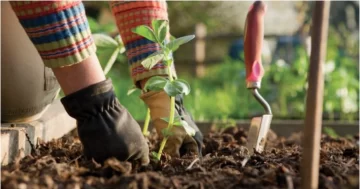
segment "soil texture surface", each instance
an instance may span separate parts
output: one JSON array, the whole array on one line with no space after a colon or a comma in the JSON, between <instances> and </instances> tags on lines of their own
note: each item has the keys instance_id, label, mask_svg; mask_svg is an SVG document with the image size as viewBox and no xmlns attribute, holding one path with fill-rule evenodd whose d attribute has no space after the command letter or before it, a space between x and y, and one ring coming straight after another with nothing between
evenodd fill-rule
<instances>
[{"instance_id":1,"label":"soil texture surface","mask_svg":"<svg viewBox=\"0 0 360 189\"><path fill-rule=\"evenodd\" d=\"M269 133L266 150L248 157L248 150L245 148L247 133L243 128L230 127L220 131L212 132L204 136L203 155L200 159L190 155L185 155L180 158L171 158L163 154L160 163L152 160L148 166L142 167L134 163L119 161L115 159L109 159L102 165L92 160L89 160L82 156L82 147L75 131L60 139L46 143L38 141L33 150L32 154L17 160L13 163L2 167L1 174L1 188L33 188L62 188L75 189L79 188L90 189L120 188L159 189L163 188L186 189L194 188L207 189L249 188L253 189L260 188L285 188L289 189L300 188L301 151L301 133L294 133L289 138L278 137L273 133ZM355 136L344 138L340 137L334 138L326 135L322 136L321 144L320 163L319 188L323 189L346 189L359 188L359 134ZM157 136L153 131L149 138L149 145L152 151L157 149Z\"/></svg>"}]
</instances>

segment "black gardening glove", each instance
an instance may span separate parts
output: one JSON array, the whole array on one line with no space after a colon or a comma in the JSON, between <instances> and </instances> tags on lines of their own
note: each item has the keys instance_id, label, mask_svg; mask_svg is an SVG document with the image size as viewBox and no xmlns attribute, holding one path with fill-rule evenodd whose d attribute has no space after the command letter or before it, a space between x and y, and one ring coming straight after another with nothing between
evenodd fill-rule
<instances>
[{"instance_id":1,"label":"black gardening glove","mask_svg":"<svg viewBox=\"0 0 360 189\"><path fill-rule=\"evenodd\" d=\"M187 111L183 105L183 95L177 95L175 99L175 105L177 112L182 118L184 120L188 123L188 125L192 127L196 132L194 136L191 137L196 141L199 158L200 157L202 156L203 135L195 123L193 118L189 112ZM186 152L190 150L186 144L181 148L180 149L180 153ZM192 148L194 147L189 147Z\"/></svg>"},{"instance_id":2,"label":"black gardening glove","mask_svg":"<svg viewBox=\"0 0 360 189\"><path fill-rule=\"evenodd\" d=\"M77 120L77 128L80 139L83 145L85 157L93 158L98 162L102 162L111 157L115 157L121 161L130 160L139 160L144 165L149 164L149 148L138 124L124 107L118 101L113 90L112 82L109 78L108 80L95 84L65 97L61 100L68 114Z\"/></svg>"}]
</instances>

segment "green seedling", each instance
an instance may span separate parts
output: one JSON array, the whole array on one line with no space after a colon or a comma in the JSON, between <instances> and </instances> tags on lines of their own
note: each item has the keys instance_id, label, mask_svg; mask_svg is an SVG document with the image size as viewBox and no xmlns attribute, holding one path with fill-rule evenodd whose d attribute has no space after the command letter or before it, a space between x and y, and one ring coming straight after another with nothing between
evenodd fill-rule
<instances>
[{"instance_id":1,"label":"green seedling","mask_svg":"<svg viewBox=\"0 0 360 189\"><path fill-rule=\"evenodd\" d=\"M150 121L150 110L151 109L147 108L147 112L143 128L143 132L142 130L144 136L148 136L150 134L148 130L148 128Z\"/></svg>"},{"instance_id":2,"label":"green seedling","mask_svg":"<svg viewBox=\"0 0 360 189\"><path fill-rule=\"evenodd\" d=\"M87 16L88 23L90 28L90 31L95 34L96 33L111 33L116 32L117 28L115 23L113 22L103 23L99 23L97 20L90 16Z\"/></svg>"},{"instance_id":3,"label":"green seedling","mask_svg":"<svg viewBox=\"0 0 360 189\"><path fill-rule=\"evenodd\" d=\"M187 96L190 92L190 86L187 81L180 79L175 78L173 72L171 68L174 61L172 56L173 52L177 50L181 45L187 43L195 37L194 35L190 35L178 38L171 37L171 41L166 41L166 36L169 30L169 25L168 21L164 20L153 20L152 23L152 28L146 25L142 25L132 29L132 33L133 32L149 40L157 43L161 48L160 50L152 54L140 63L148 70L153 68L156 64L162 61L167 67L169 73L168 78L157 76L151 77L146 83L144 88L145 90L158 91L164 90L170 98L170 116L167 118L163 118L164 121L168 122L168 127L162 130L163 138L158 153L152 151L152 155L158 160L160 160L161 155L169 136L173 134L170 130L175 126L182 126L188 134L192 136L195 135L195 130L188 125L185 121L181 121L181 117L175 117L175 96L183 94Z\"/></svg>"},{"instance_id":4,"label":"green seedling","mask_svg":"<svg viewBox=\"0 0 360 189\"><path fill-rule=\"evenodd\" d=\"M125 52L125 47L121 39L120 35L116 36L115 38L111 38L110 36L103 34L93 34L93 38L96 46L97 48L97 55L99 59L101 65L103 69L105 75L110 71L117 58L123 53Z\"/></svg>"}]
</instances>

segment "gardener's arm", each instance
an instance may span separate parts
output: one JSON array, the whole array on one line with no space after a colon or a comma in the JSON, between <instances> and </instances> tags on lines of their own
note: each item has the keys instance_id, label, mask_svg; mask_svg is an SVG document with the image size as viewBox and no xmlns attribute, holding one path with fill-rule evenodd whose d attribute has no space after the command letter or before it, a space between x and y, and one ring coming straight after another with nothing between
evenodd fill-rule
<instances>
[{"instance_id":1,"label":"gardener's arm","mask_svg":"<svg viewBox=\"0 0 360 189\"><path fill-rule=\"evenodd\" d=\"M167 66L161 61L150 70L146 70L140 63L151 54L160 50L160 46L156 43L149 40L132 32L131 29L141 25L147 25L151 27L151 22L154 20L168 20L167 6L165 1L147 1L143 2L135 1L131 2L127 1L112 1L110 4L119 31L122 39L126 46L126 50L131 76L135 85L142 89L148 79L154 76L169 76ZM184 120L198 132L194 137L188 136L183 127L173 127L172 130L173 136L170 136L164 150L169 154L173 156L179 156L184 152L198 152L198 146L201 146L202 142L202 135L195 124L189 113L183 107L182 97L179 96L176 100L176 115L182 115ZM170 98L164 91L158 92L151 91L149 92L145 92L141 95L141 99L145 102L150 109L151 117L153 123L159 135L162 136L162 129L166 128L168 123L161 119L170 115ZM172 67L173 75L176 77L175 67ZM170 40L170 35L168 32L166 40ZM183 150L181 153L179 149Z\"/></svg>"},{"instance_id":2,"label":"gardener's arm","mask_svg":"<svg viewBox=\"0 0 360 189\"><path fill-rule=\"evenodd\" d=\"M145 164L149 162L148 155L148 147L137 123L119 102L114 93L111 80L106 80L103 72L95 52L96 49L90 31L83 4L79 1L25 1L27 2L12 1L11 5L24 29L38 51L46 67L52 68L66 96L61 100L68 114L77 120L78 133L84 148L85 155L96 160L101 162L110 157L116 157L121 160L140 160Z\"/></svg>"}]
</instances>

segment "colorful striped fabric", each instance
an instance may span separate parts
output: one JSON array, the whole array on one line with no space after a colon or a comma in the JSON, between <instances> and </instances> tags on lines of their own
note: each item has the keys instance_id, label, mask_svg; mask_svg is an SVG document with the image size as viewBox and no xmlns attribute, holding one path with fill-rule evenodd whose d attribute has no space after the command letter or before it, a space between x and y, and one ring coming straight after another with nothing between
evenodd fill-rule
<instances>
[{"instance_id":1,"label":"colorful striped fabric","mask_svg":"<svg viewBox=\"0 0 360 189\"><path fill-rule=\"evenodd\" d=\"M146 78L157 75L168 75L168 71L166 65L161 62L157 63L151 70L147 70L140 64L144 59L153 53L160 50L160 46L157 44L132 32L131 29L136 27L140 25L147 25L151 27L151 21L157 19L168 20L167 6L165 1L133 1L124 0L120 1L111 1L110 4L119 31L122 39L126 47L126 51L130 68L130 72L133 79L134 83ZM176 76L174 67L172 67L174 75Z\"/></svg>"},{"instance_id":2,"label":"colorful striped fabric","mask_svg":"<svg viewBox=\"0 0 360 189\"><path fill-rule=\"evenodd\" d=\"M95 53L96 49L91 34L88 24L83 4L79 1L13 1L11 2L12 7L24 29L35 46L47 67L53 68L67 66L80 62Z\"/></svg>"}]
</instances>

